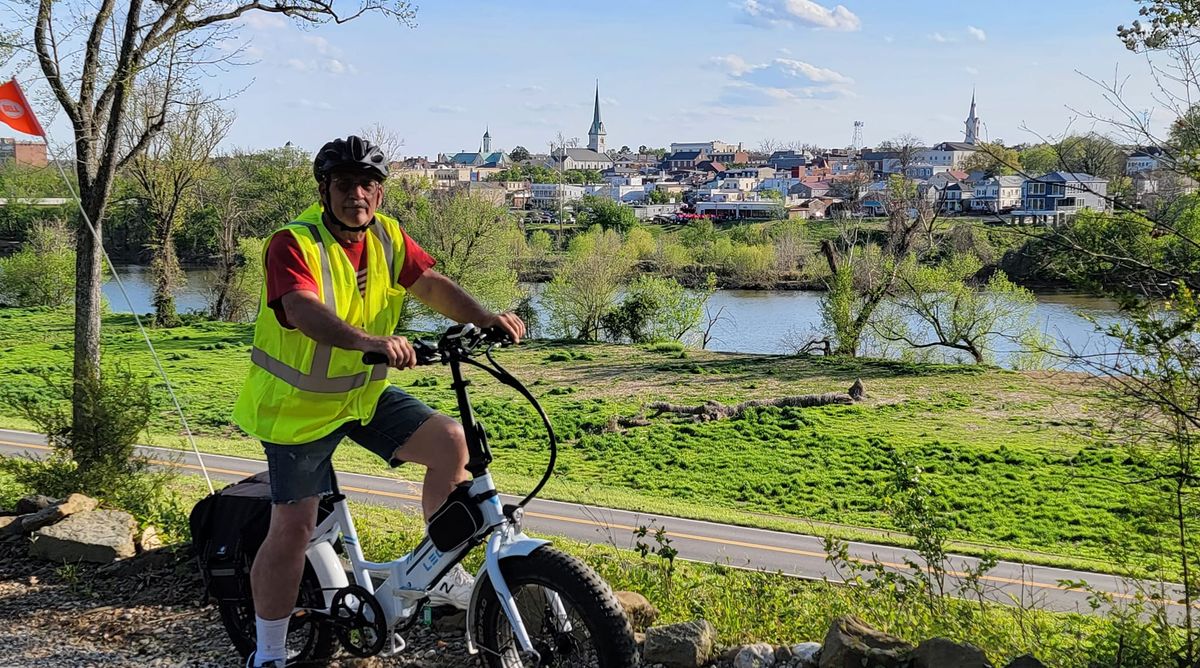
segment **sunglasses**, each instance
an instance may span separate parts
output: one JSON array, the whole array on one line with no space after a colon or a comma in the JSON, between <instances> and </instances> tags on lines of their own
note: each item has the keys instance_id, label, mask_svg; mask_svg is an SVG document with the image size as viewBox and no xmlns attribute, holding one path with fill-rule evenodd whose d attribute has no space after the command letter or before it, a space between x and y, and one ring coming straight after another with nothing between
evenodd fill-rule
<instances>
[{"instance_id":1,"label":"sunglasses","mask_svg":"<svg viewBox=\"0 0 1200 668\"><path fill-rule=\"evenodd\" d=\"M353 192L356 188L360 188L369 195L376 194L382 187L382 183L376 179L366 176L339 176L331 179L331 185L340 191L348 193Z\"/></svg>"}]
</instances>

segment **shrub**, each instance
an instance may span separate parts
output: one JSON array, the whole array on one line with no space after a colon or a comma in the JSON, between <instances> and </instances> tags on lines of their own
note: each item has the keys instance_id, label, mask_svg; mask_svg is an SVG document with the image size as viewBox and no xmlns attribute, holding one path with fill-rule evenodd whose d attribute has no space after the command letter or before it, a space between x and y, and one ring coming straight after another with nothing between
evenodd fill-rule
<instances>
[{"instance_id":1,"label":"shrub","mask_svg":"<svg viewBox=\"0 0 1200 668\"><path fill-rule=\"evenodd\" d=\"M66 226L61 221L34 224L29 230L27 241L18 252L7 258L0 259L0 300L22 307L42 306L55 308L65 306L73 299L75 275L75 253Z\"/></svg>"},{"instance_id":2,"label":"shrub","mask_svg":"<svg viewBox=\"0 0 1200 668\"><path fill-rule=\"evenodd\" d=\"M58 382L47 376L42 377L50 392L10 394L4 400L48 436L53 453L44 460L0 460L0 466L11 472L20 483L42 494L59 497L78 492L113 500L135 498L128 496L132 487L141 485L144 493L149 460L135 454L136 441L147 425L155 410L156 402L146 381L127 368L115 366L105 369L100 376L88 376L73 382ZM73 402L80 414L78 424L73 425Z\"/></svg>"},{"instance_id":3,"label":"shrub","mask_svg":"<svg viewBox=\"0 0 1200 668\"><path fill-rule=\"evenodd\" d=\"M657 245L653 236L648 230L643 227L635 227L630 229L626 237L626 248L631 256L636 260L641 260L651 257L657 251Z\"/></svg>"},{"instance_id":4,"label":"shrub","mask_svg":"<svg viewBox=\"0 0 1200 668\"><path fill-rule=\"evenodd\" d=\"M743 282L763 282L771 279L774 262L774 250L772 246L764 244L762 245L738 246L733 247L728 256L724 258L723 265L730 275Z\"/></svg>"},{"instance_id":5,"label":"shrub","mask_svg":"<svg viewBox=\"0 0 1200 668\"><path fill-rule=\"evenodd\" d=\"M631 283L620 306L605 314L601 320L601 325L609 336L616 340L626 339L635 343L644 343L656 341L678 341L701 321L704 306L715 287L715 276L710 274L704 291L688 292L674 279L645 274L640 276Z\"/></svg>"}]
</instances>

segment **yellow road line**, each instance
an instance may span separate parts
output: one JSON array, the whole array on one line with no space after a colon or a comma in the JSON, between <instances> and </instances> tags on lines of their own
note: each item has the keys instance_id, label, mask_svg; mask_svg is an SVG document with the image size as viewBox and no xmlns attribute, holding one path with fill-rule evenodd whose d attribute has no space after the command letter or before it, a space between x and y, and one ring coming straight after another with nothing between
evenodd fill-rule
<instances>
[{"instance_id":1,"label":"yellow road line","mask_svg":"<svg viewBox=\"0 0 1200 668\"><path fill-rule=\"evenodd\" d=\"M734 547L740 547L822 559L826 557L825 553L686 533L670 532L673 537ZM526 516L530 517L631 532L638 528L628 525L604 523L589 519L571 517L533 511L527 511ZM984 575L980 579L985 581L1054 590L1069 591L1073 589L1058 584L1042 583L998 576ZM420 502L421 496L342 485L342 490ZM858 563L878 563L886 567L903 570L910 567L906 564L851 558ZM218 468L207 466L207 471L235 475L252 476L255 472ZM163 460L149 460L153 463L196 470L201 470L201 466L178 462L171 462ZM0 440L0 444L12 445L41 450L51 450L46 446ZM1112 592L1114 598L1135 599L1134 595ZM966 573L947 570L947 576L964 577Z\"/></svg>"}]
</instances>

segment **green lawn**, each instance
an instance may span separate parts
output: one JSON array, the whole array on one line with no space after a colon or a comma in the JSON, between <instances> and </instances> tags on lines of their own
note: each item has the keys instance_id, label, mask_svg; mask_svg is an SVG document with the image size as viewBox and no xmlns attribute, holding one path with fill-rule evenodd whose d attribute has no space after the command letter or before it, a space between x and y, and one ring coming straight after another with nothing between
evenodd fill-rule
<instances>
[{"instance_id":1,"label":"green lawn","mask_svg":"<svg viewBox=\"0 0 1200 668\"><path fill-rule=\"evenodd\" d=\"M545 494L555 498L850 538L900 542L882 509L882 492L893 450L923 467L932 486L949 500L953 534L961 550L978 553L993 545L1002 555L1036 562L1106 569L1110 542L1126 525L1134 492L1111 479L1136 476L1137 470L1124 454L1089 444L1081 435L1096 426L1096 381L1081 376L872 361L688 352L685 357L628 346L535 342L498 353L503 362L541 398L562 439L557 475ZM247 368L251 326L203 321L195 325L150 333L202 448L210 451L260 457L259 444L240 436L228 417ZM0 396L43 391L38 372L65 377L70 368L71 315L41 310L0 309ZM502 490L517 493L529 489L544 469L547 455L537 419L515 394L474 373L477 412L488 428L496 458L494 470ZM681 418L657 417L647 426L612 432L607 426L612 415L635 416L649 400L694 403L709 399L725 402L845 389L857 378L862 378L870 397L862 404L805 409L757 409L739 419L697 424ZM155 375L150 357L129 316L108 315L104 323L104 354L151 378ZM392 381L441 410L453 413L453 396L443 367L392 373ZM148 440L160 445L183 447L178 420L165 402ZM373 456L348 444L338 452L342 469L391 474ZM7 404L0 404L0 427L31 428ZM421 472L408 466L394 474L414 478Z\"/></svg>"}]
</instances>

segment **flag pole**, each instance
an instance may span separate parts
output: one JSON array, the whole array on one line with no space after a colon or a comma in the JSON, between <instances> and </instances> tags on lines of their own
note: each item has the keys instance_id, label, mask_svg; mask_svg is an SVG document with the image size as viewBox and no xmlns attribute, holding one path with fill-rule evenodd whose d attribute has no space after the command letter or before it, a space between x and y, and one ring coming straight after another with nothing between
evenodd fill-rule
<instances>
[{"instance_id":1,"label":"flag pole","mask_svg":"<svg viewBox=\"0 0 1200 668\"><path fill-rule=\"evenodd\" d=\"M210 494L216 492L212 481L178 398L156 351L126 289L111 259L103 245L102 239L83 206L80 198L71 184L62 166L61 156L53 152L48 134L37 120L26 100L15 77L11 79L15 85L17 92L41 134L48 151L54 158L55 164L71 197L75 200L81 217L91 234L97 247L104 258L117 285L128 306L136 324L150 352L159 374L163 379L168 394L178 414L187 439L197 459Z\"/></svg>"}]
</instances>

